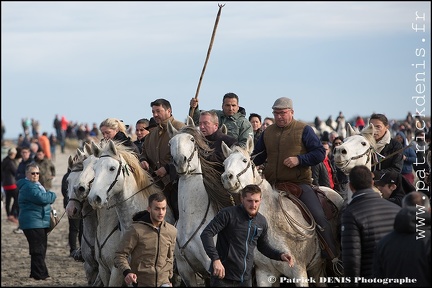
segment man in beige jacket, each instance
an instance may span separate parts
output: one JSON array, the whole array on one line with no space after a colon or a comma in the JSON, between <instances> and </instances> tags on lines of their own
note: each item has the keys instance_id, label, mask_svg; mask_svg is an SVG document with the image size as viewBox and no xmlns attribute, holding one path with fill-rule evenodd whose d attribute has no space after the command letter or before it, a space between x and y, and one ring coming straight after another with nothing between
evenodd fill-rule
<instances>
[{"instance_id":1,"label":"man in beige jacket","mask_svg":"<svg viewBox=\"0 0 432 288\"><path fill-rule=\"evenodd\" d=\"M173 276L174 250L176 241L177 229L172 225L166 222L165 219L167 204L166 198L163 193L156 193L149 196L147 211L138 212L133 218L134 221L124 234L114 258L115 267L123 271L125 283L129 285L132 284L136 287L149 287L172 286L170 280Z\"/></svg>"}]
</instances>

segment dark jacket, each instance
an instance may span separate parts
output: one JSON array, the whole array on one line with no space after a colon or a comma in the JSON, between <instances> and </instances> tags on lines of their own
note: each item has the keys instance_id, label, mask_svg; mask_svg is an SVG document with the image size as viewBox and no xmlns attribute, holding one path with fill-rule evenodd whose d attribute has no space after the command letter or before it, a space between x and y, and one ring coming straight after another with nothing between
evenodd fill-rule
<instances>
[{"instance_id":1,"label":"dark jacket","mask_svg":"<svg viewBox=\"0 0 432 288\"><path fill-rule=\"evenodd\" d=\"M139 154L137 155L141 155L142 151L143 145L144 142L146 137L142 137L144 138L138 139L134 141L133 142L138 149L139 150Z\"/></svg>"},{"instance_id":2,"label":"dark jacket","mask_svg":"<svg viewBox=\"0 0 432 288\"><path fill-rule=\"evenodd\" d=\"M117 132L113 139L114 141L118 141L125 146L130 148L135 152L137 157L139 157L140 153L139 149L138 148L132 141L130 137L129 137L124 133L120 131L118 132Z\"/></svg>"},{"instance_id":3,"label":"dark jacket","mask_svg":"<svg viewBox=\"0 0 432 288\"><path fill-rule=\"evenodd\" d=\"M31 163L34 162L34 159L31 155L30 158L26 161L22 160L18 165L16 173L16 180L24 179L26 176L26 166Z\"/></svg>"},{"instance_id":4,"label":"dark jacket","mask_svg":"<svg viewBox=\"0 0 432 288\"><path fill-rule=\"evenodd\" d=\"M242 205L228 207L223 208L206 227L201 234L201 239L205 250L212 262L218 259L220 259L225 268L225 279L243 282L249 280L252 276L252 271L254 259L254 250L256 246L260 252L268 258L281 261L281 255L283 252L278 251L269 246L267 233L268 227L267 221L263 215L259 213L251 219ZM215 248L213 236L218 235L216 247ZM213 266L211 263L209 272L213 273Z\"/></svg>"},{"instance_id":5,"label":"dark jacket","mask_svg":"<svg viewBox=\"0 0 432 288\"><path fill-rule=\"evenodd\" d=\"M403 162L402 171L401 169L401 174L408 174L413 173L413 165L416 161L417 157L416 155L415 148L411 147L407 147L407 139L405 134L403 131L399 131L396 135L400 135L403 139L403 145L402 143L403 148L405 148L402 153L406 158Z\"/></svg>"},{"instance_id":6,"label":"dark jacket","mask_svg":"<svg viewBox=\"0 0 432 288\"><path fill-rule=\"evenodd\" d=\"M389 158L382 159L380 160L385 160L376 165L373 165L378 162L376 161L375 157L372 157L372 170L374 174L374 179L380 179L383 174L390 171L394 171L401 174L403 164L402 149L402 144L391 138L390 143L386 144L379 154L384 155L382 156L387 156L397 151L400 152L394 155Z\"/></svg>"},{"instance_id":7,"label":"dark jacket","mask_svg":"<svg viewBox=\"0 0 432 288\"><path fill-rule=\"evenodd\" d=\"M404 279L405 277L418 280L413 284L405 284L402 286L415 287L431 287L432 282L431 277L431 213L423 209L425 208L407 207L399 211L394 222L394 230L381 239L377 246L374 261L374 277L381 278L385 278Z\"/></svg>"},{"instance_id":8,"label":"dark jacket","mask_svg":"<svg viewBox=\"0 0 432 288\"><path fill-rule=\"evenodd\" d=\"M7 156L2 160L1 165L1 180L2 186L16 186L16 180L15 178L17 170L17 165L15 160L10 158L11 157Z\"/></svg>"},{"instance_id":9,"label":"dark jacket","mask_svg":"<svg viewBox=\"0 0 432 288\"><path fill-rule=\"evenodd\" d=\"M214 153L210 154L207 160L218 163L220 163L220 165L215 168L221 172L223 172L224 171L223 162L225 160L225 156L223 155L222 148L221 143L222 145L222 141L230 147L235 144L237 144L237 140L234 137L224 134L219 128L216 132L211 135L204 137L208 140L208 144L210 148L214 149Z\"/></svg>"},{"instance_id":10,"label":"dark jacket","mask_svg":"<svg viewBox=\"0 0 432 288\"><path fill-rule=\"evenodd\" d=\"M323 161L320 163L311 167L312 169L312 184L316 186L323 186L331 188L330 184L329 175L326 167Z\"/></svg>"},{"instance_id":11,"label":"dark jacket","mask_svg":"<svg viewBox=\"0 0 432 288\"><path fill-rule=\"evenodd\" d=\"M380 197L378 193L371 189L366 189L355 192L352 199L343 212L341 220L341 235L342 257L344 268L344 276L351 277L364 277L369 278L373 276L373 262L374 252L377 242L392 230L395 217L401 208L393 203ZM357 286L355 282L349 285Z\"/></svg>"},{"instance_id":12,"label":"dark jacket","mask_svg":"<svg viewBox=\"0 0 432 288\"><path fill-rule=\"evenodd\" d=\"M65 209L67 205L69 200L68 191L68 183L67 179L69 176L72 170L68 169L66 174L63 176L61 184L61 190L63 197L63 205Z\"/></svg>"}]
</instances>

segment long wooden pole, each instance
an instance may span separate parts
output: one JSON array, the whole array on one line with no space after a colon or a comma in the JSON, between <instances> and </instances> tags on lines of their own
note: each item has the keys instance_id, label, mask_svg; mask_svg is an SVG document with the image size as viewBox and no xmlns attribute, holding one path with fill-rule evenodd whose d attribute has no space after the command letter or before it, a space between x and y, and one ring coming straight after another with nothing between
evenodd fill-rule
<instances>
[{"instance_id":1,"label":"long wooden pole","mask_svg":"<svg viewBox=\"0 0 432 288\"><path fill-rule=\"evenodd\" d=\"M207 53L207 55L205 61L200 77L195 95L195 99L198 99L198 96L201 84L206 68L210 55L212 48L216 32L220 17L221 13L221 9L225 6L225 4L221 5L222 4L218 4L219 8L215 22L212 34L211 39ZM193 116L195 109L196 108L192 107L190 113L189 117L193 117Z\"/></svg>"}]
</instances>

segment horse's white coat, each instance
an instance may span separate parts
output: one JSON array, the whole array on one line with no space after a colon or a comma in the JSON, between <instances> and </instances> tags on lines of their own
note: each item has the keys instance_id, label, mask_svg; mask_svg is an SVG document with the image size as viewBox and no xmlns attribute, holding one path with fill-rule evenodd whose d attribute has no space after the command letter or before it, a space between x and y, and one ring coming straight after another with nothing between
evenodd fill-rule
<instances>
[{"instance_id":1,"label":"horse's white coat","mask_svg":"<svg viewBox=\"0 0 432 288\"><path fill-rule=\"evenodd\" d=\"M98 286L101 280L99 276L98 269L99 265L95 257L94 251L97 227L97 215L86 199L82 199L77 190L77 185L79 181L79 178L85 166L84 161L88 162L87 157L95 157L91 155L91 147L86 145L83 153L79 148L75 157L69 157L69 168L71 171L67 179L68 185L68 193L69 201L66 208L66 211L69 218L79 218L83 217L83 227L81 243L80 247L82 256L84 260L84 268L89 286Z\"/></svg>"},{"instance_id":2,"label":"horse's white coat","mask_svg":"<svg viewBox=\"0 0 432 288\"><path fill-rule=\"evenodd\" d=\"M315 229L306 229L309 225L303 217L300 210L291 200L284 196L279 199L279 191L273 189L269 182L261 178L255 166L251 165L246 169L248 163L251 163L250 155L253 149L253 141L249 139L245 149L238 147L234 149L229 148L224 142L222 148L226 157L224 163L225 171L222 175L222 181L225 188L234 193L240 193L242 188L249 184L258 184L262 191L262 199L259 211L265 216L269 224L269 238L273 247L282 251L288 252L294 257L295 265L291 268L284 262L272 260L264 256L256 250L255 255L255 268L257 281L257 285L261 287L272 286L273 283L268 283L269 276L275 276L277 280L281 276L298 279L305 279L309 276L318 280L318 277L324 277L324 261L321 255L321 250ZM290 216L296 220L299 225L290 225L287 220L283 211L287 212ZM308 286L308 283L297 283L298 286ZM340 196L339 197L338 205L342 205L342 200ZM324 283L320 283L317 280L317 285L327 286ZM333 192L333 196L337 198L337 192Z\"/></svg>"},{"instance_id":3,"label":"horse's white coat","mask_svg":"<svg viewBox=\"0 0 432 288\"><path fill-rule=\"evenodd\" d=\"M110 140L100 149L95 148L94 154L98 157L94 165L94 181L92 182L90 191L88 195L88 200L94 209L97 209L99 218L98 232L100 235L105 234L103 238L98 237L99 240L104 239L113 231L113 225L120 225L120 231L118 230L110 237L108 242L113 244L101 249L102 253L106 253L110 256L106 261L106 265L111 271L109 286L121 286L124 277L121 271L114 267L113 263L114 255L123 234L129 227L132 223L135 213L148 209L148 196L154 193L162 191L155 185L150 185L153 181L148 173L142 169L137 158L121 145ZM175 220L171 210L167 205L166 221L173 224ZM137 182L137 178L149 184L144 187L140 187ZM101 221L107 222L106 225L102 225ZM101 219L105 217L110 219Z\"/></svg>"},{"instance_id":4,"label":"horse's white coat","mask_svg":"<svg viewBox=\"0 0 432 288\"><path fill-rule=\"evenodd\" d=\"M206 226L215 216L213 205L208 206L210 200L208 196L204 185L201 164L196 148L195 140L191 134L187 133L180 133L169 123L168 128L171 138L169 144L173 162L179 175L178 195L179 217L176 226L178 230L177 239L177 243L175 253L178 272L187 287L198 287L196 272L204 276L208 277L208 272L211 262L204 249L200 238L200 234ZM188 125L193 125L193 123L188 122Z\"/></svg>"},{"instance_id":5,"label":"horse's white coat","mask_svg":"<svg viewBox=\"0 0 432 288\"><path fill-rule=\"evenodd\" d=\"M335 165L347 175L349 175L350 171L356 166L360 165L364 165L370 169L373 155L373 151L375 147L375 140L373 137L375 129L372 123L360 131L354 130L348 122L347 136L341 145L335 147L333 152L334 156ZM348 184L348 191L346 191L347 198L346 200L348 204L352 198L352 192Z\"/></svg>"}]
</instances>

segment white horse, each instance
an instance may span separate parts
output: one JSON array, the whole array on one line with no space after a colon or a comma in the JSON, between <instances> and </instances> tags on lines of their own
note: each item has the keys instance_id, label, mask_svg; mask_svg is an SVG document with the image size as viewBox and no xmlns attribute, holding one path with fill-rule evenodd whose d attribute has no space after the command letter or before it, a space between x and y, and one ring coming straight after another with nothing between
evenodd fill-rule
<instances>
[{"instance_id":1,"label":"white horse","mask_svg":"<svg viewBox=\"0 0 432 288\"><path fill-rule=\"evenodd\" d=\"M147 171L141 168L138 158L132 152L129 148L111 140L109 140L100 150L95 147L94 153L98 158L94 166L94 177L88 197L88 200L92 207L100 211L107 210L116 212L117 218L110 220L112 225L117 222L121 232L113 246L110 252L114 255L123 234L129 228L132 223L132 218L136 213L147 209L148 205L148 196L162 190L155 183ZM172 224L175 222L174 216L170 208L167 206L166 221ZM123 278L122 272L113 266L111 266L111 279L113 279L113 273L118 277ZM110 229L102 226L100 222L97 229L109 233ZM115 210L110 209L115 208Z\"/></svg>"},{"instance_id":2,"label":"white horse","mask_svg":"<svg viewBox=\"0 0 432 288\"><path fill-rule=\"evenodd\" d=\"M327 286L319 281L320 277L325 277L325 260L322 258L320 244L313 219L310 224L304 218L301 211L294 202L296 198L287 198L283 192L274 189L267 180L263 179L250 158L253 148L253 140L249 138L245 148L239 147L230 148L223 142L222 149L226 158L224 162L225 171L222 175L222 181L226 189L233 193L240 193L242 188L250 184L258 184L262 191L262 198L260 212L268 219L270 245L282 251L288 252L295 258L295 265L291 268L284 262L272 260L264 256L256 249L255 254L255 267L257 286L263 287L270 286L275 282L269 282L269 279L278 279L281 275L298 281L297 286L308 286L307 277L315 278L317 286ZM321 188L339 209L343 202L341 196L333 190Z\"/></svg>"},{"instance_id":3,"label":"white horse","mask_svg":"<svg viewBox=\"0 0 432 288\"><path fill-rule=\"evenodd\" d=\"M109 139L106 145L94 154L99 157L94 166L95 176L88 197L89 202L96 210L104 207L108 209L115 208L121 226L121 230L124 231L132 224L132 218L136 213L147 209L148 205L148 196L161 190L156 184L150 174L141 167L138 159L129 148ZM166 216L166 221L172 224L176 222L171 210L168 206Z\"/></svg>"},{"instance_id":4,"label":"white horse","mask_svg":"<svg viewBox=\"0 0 432 288\"><path fill-rule=\"evenodd\" d=\"M101 283L95 282L92 286L120 286L124 285L124 278L121 271L114 267L114 261L115 251L120 240L120 228L116 211L114 209L110 210L104 208L96 209L96 220L88 221L91 226L96 223L96 227L92 226L94 234L85 239L89 243L93 243L94 257L98 263L99 278ZM77 186L74 188L78 200L82 202L84 207L88 207L88 209L93 209L89 203L87 197L89 193L90 183L93 182L95 175L94 166L99 158L94 154L102 149L92 141L91 147L93 152L83 162L83 170L80 175ZM84 227L84 230L88 229Z\"/></svg>"},{"instance_id":5,"label":"white horse","mask_svg":"<svg viewBox=\"0 0 432 288\"><path fill-rule=\"evenodd\" d=\"M84 152L77 148L77 154L73 157L75 158L69 157L68 166L70 170L70 173L67 179L68 185L68 196L69 200L66 209L67 214L69 218L83 218L83 228L80 249L81 247L81 254L84 260L84 267L88 284L92 286L101 286L102 284L98 272L98 267L99 265L95 257L95 243L97 227L97 215L95 210L90 205L86 199L82 199L77 194L76 189L79 178L84 168L84 162L91 152L91 148L89 144L86 144L84 148Z\"/></svg>"},{"instance_id":6,"label":"white horse","mask_svg":"<svg viewBox=\"0 0 432 288\"><path fill-rule=\"evenodd\" d=\"M335 165L347 175L348 175L353 167L360 165L364 165L371 169L372 158L374 154L373 153L376 147L376 142L374 136L373 138L375 128L372 123L371 123L360 132L358 130L354 130L350 124L348 123L347 135L342 144L334 148L334 155ZM346 203L348 203L352 200L352 192L348 187Z\"/></svg>"},{"instance_id":7,"label":"white horse","mask_svg":"<svg viewBox=\"0 0 432 288\"><path fill-rule=\"evenodd\" d=\"M200 238L200 234L207 225L214 217L219 209L224 206L232 205L229 193L221 194L224 189L220 180L221 173L213 168L212 164L206 160L205 156L214 151L207 144L204 136L195 126L191 118L188 116L188 124L178 131L168 121L168 131L171 138L169 142L171 155L178 174L179 174L178 195L179 218L176 226L178 230L177 237L177 243L175 253L178 272L187 287L194 287L199 286L197 281L196 274L205 280L209 280L209 270L211 262L205 251Z\"/></svg>"}]
</instances>

